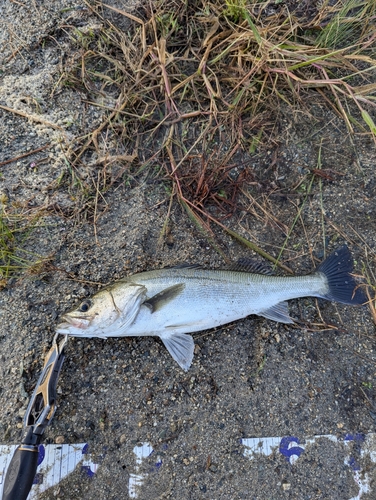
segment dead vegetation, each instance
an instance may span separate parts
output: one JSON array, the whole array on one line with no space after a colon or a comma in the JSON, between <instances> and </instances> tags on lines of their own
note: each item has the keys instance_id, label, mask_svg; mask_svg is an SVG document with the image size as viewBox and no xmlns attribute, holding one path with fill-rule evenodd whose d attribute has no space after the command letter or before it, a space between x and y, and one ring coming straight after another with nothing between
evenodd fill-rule
<instances>
[{"instance_id":1,"label":"dead vegetation","mask_svg":"<svg viewBox=\"0 0 376 500\"><path fill-rule=\"evenodd\" d=\"M241 204L247 185L256 185L265 195L278 194L278 188L270 181L256 176L250 167L252 155L278 141L278 111L282 104L310 113L307 101L318 99L342 118L350 134L359 133L376 137L376 127L370 115L375 106L374 59L376 1L344 0L335 3L321 2L308 12L292 11L282 2L247 2L240 0L179 2L170 0L146 3L138 12L129 13L101 2L86 2L87 7L99 22L91 27L80 28L66 20L60 29L68 35L77 49L67 63L52 96L66 86L75 88L85 95L86 102L107 111L106 119L88 134L71 142L65 151L67 167L61 182L68 182L70 190L83 193L91 199L94 227L98 216L98 203L103 202L106 189L121 182L130 182L142 172L165 178L170 205L177 200L197 227L226 259L213 230L217 226L279 266L279 261L226 225L226 218L244 208ZM305 193L300 179L293 190L306 200L312 183L334 175L319 168L305 175ZM271 216L262 204L257 207L252 199L250 204L260 217L267 217L283 231L287 242L292 229ZM132 23L126 32L118 27L125 18ZM299 208L293 225L302 214Z\"/></svg>"},{"instance_id":2,"label":"dead vegetation","mask_svg":"<svg viewBox=\"0 0 376 500\"><path fill-rule=\"evenodd\" d=\"M375 39L374 22L376 3L352 0L329 6L326 2L309 14L290 12L283 3L234 1L218 2L197 1L184 3L166 0L147 4L141 12L132 14L99 2L86 3L100 21L96 30L79 31L78 27L67 31L80 48L58 84L75 86L86 93L88 102L109 111L106 120L88 135L75 141L66 153L72 169L78 172L81 166L99 167L101 171L96 188L97 193L119 181L146 170L165 175L171 182L170 195L179 201L190 217L214 245L213 223L228 231L222 221L237 210L240 189L248 183L262 183L253 174L245 160L264 145L277 140L276 116L281 103L309 111L306 101L318 96L344 120L349 132L376 135L376 128L369 112L373 108L376 85L373 81L375 62L373 51ZM132 20L132 28L126 33L117 27L116 17ZM263 184L263 192L275 192L275 186ZM256 244L247 242L253 249L266 256ZM317 171L310 175L324 177L324 173ZM232 236L245 240L231 230ZM238 163L240 151L244 162ZM116 19L108 21L109 13Z\"/></svg>"}]
</instances>

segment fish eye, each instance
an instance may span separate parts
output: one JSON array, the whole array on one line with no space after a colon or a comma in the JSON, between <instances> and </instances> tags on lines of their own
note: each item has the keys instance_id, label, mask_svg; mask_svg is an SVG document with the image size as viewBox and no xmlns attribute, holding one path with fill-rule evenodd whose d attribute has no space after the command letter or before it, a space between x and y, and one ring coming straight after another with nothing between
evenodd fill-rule
<instances>
[{"instance_id":1,"label":"fish eye","mask_svg":"<svg viewBox=\"0 0 376 500\"><path fill-rule=\"evenodd\" d=\"M79 309L80 312L87 312L91 306L92 305L91 301L87 299L88 300L85 300L80 304Z\"/></svg>"}]
</instances>

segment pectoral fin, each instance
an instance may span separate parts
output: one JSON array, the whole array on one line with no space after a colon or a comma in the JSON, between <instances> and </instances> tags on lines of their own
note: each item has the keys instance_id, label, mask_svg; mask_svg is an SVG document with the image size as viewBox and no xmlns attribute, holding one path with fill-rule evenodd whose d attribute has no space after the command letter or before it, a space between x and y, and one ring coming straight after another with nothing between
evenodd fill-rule
<instances>
[{"instance_id":1,"label":"pectoral fin","mask_svg":"<svg viewBox=\"0 0 376 500\"><path fill-rule=\"evenodd\" d=\"M159 310L172 300L176 298L184 289L185 285L184 283L180 283L167 288L158 293L143 303L149 307L150 307L151 311L155 312Z\"/></svg>"},{"instance_id":2,"label":"pectoral fin","mask_svg":"<svg viewBox=\"0 0 376 500\"><path fill-rule=\"evenodd\" d=\"M167 349L175 361L180 365L183 370L187 371L192 363L194 348L194 342L192 336L187 334L181 333L173 333L169 334L167 333L160 336L160 337L164 344Z\"/></svg>"},{"instance_id":3,"label":"pectoral fin","mask_svg":"<svg viewBox=\"0 0 376 500\"><path fill-rule=\"evenodd\" d=\"M294 323L293 319L289 316L288 303L285 301L277 304L265 310L258 313L257 314L271 320L283 323L287 323L289 324Z\"/></svg>"}]
</instances>

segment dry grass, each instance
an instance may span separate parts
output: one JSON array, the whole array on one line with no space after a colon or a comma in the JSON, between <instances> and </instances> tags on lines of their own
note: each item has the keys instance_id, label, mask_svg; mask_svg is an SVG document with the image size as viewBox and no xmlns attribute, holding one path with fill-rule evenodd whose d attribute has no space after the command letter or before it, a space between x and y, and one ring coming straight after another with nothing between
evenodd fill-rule
<instances>
[{"instance_id":1,"label":"dry grass","mask_svg":"<svg viewBox=\"0 0 376 500\"><path fill-rule=\"evenodd\" d=\"M67 24L64 29L77 49L68 61L56 88L67 86L76 88L85 94L87 102L108 112L104 121L88 134L73 141L66 149L67 169L63 180L68 182L72 196L78 196L84 206L89 198L94 226L99 214L98 203L105 203L102 193L119 182L131 182L140 172L165 177L171 205L175 198L214 247L227 258L215 235L215 227L225 231L276 264L281 264L257 245L226 226L226 218L239 211L240 193L244 199L245 186L259 183L248 166L254 152L276 140L278 112L282 105L309 113L308 100L318 99L344 120L349 133L359 132L376 138L376 127L370 114L375 106L375 31L376 1L343 0L330 7L326 1L308 14L292 13L282 3L236 0L179 2L175 0L160 0L146 4L142 11L132 14L100 2L85 2L99 22L91 29L80 29ZM280 227L287 239L292 231L253 201L252 208L270 224ZM117 27L125 18L132 24L126 32ZM317 169L306 184L327 174ZM260 187L266 194L274 189L265 183ZM166 220L164 231L170 226Z\"/></svg>"},{"instance_id":2,"label":"dry grass","mask_svg":"<svg viewBox=\"0 0 376 500\"><path fill-rule=\"evenodd\" d=\"M189 216L218 250L212 225L219 226L244 243L245 239L224 225L224 219L238 209L238 194L245 184L258 182L238 160L240 152L250 155L262 145L275 139L275 116L282 103L308 111L304 100L317 96L343 119L350 133L357 131L376 137L376 128L369 111L375 107L374 57L376 1L347 0L330 7L326 2L308 18L288 12L287 8L271 9L270 2L218 1L179 2L170 0L148 3L140 14L132 14L99 2L86 4L96 15L101 24L97 31L83 32L75 29L68 33L81 48L63 76L59 84L75 86L86 93L88 101L109 111L106 120L88 135L73 143L67 153L71 168L77 173L80 166L100 166L101 172L94 187L97 194L130 174L130 165L134 176L146 170L164 174L171 182L170 196L177 198ZM108 21L109 14L129 19L133 24L127 33L120 31L114 22ZM273 258L261 250L255 243L247 242L253 249L275 262ZM207 209L213 205L217 215Z\"/></svg>"}]
</instances>

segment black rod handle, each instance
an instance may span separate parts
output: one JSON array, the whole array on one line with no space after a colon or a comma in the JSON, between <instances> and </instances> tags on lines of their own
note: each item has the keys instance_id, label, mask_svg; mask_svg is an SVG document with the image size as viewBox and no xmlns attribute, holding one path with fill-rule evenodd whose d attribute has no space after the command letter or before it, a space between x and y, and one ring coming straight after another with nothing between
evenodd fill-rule
<instances>
[{"instance_id":1,"label":"black rod handle","mask_svg":"<svg viewBox=\"0 0 376 500\"><path fill-rule=\"evenodd\" d=\"M16 450L8 467L4 483L2 500L26 500L31 489L36 472L38 463L38 445L31 445L21 444Z\"/></svg>"}]
</instances>

